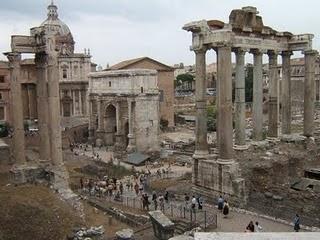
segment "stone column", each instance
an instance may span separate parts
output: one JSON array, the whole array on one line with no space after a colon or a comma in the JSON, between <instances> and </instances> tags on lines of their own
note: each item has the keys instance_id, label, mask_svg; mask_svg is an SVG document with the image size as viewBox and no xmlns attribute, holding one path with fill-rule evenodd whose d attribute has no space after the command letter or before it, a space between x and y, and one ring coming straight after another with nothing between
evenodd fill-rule
<instances>
[{"instance_id":1,"label":"stone column","mask_svg":"<svg viewBox=\"0 0 320 240\"><path fill-rule=\"evenodd\" d=\"M11 88L12 116L14 132L12 141L13 145L12 150L12 154L16 165L17 164L22 165L26 163L25 150L25 139L23 119L23 110L22 95L20 77L20 67L21 55L17 53L8 53L7 56L9 61L11 74Z\"/></svg>"},{"instance_id":2,"label":"stone column","mask_svg":"<svg viewBox=\"0 0 320 240\"><path fill-rule=\"evenodd\" d=\"M281 92L281 110L282 134L290 134L291 132L291 69L290 58L293 52L289 51L285 51L283 52L282 53L282 71Z\"/></svg>"},{"instance_id":3,"label":"stone column","mask_svg":"<svg viewBox=\"0 0 320 240\"><path fill-rule=\"evenodd\" d=\"M262 63L263 63L262 57L263 53L259 50L255 49L251 51L253 53L254 57L253 81L253 140L258 141L264 140L263 139L263 67Z\"/></svg>"},{"instance_id":4,"label":"stone column","mask_svg":"<svg viewBox=\"0 0 320 240\"><path fill-rule=\"evenodd\" d=\"M97 104L98 121L98 131L102 131L103 129L103 118L102 113L103 115L102 104L102 100L100 99L98 99Z\"/></svg>"},{"instance_id":5,"label":"stone column","mask_svg":"<svg viewBox=\"0 0 320 240\"><path fill-rule=\"evenodd\" d=\"M71 94L73 105L73 116L76 116L76 103L75 90L71 90Z\"/></svg>"},{"instance_id":6,"label":"stone column","mask_svg":"<svg viewBox=\"0 0 320 240\"><path fill-rule=\"evenodd\" d=\"M269 94L268 116L268 137L275 138L279 137L278 136L278 119L279 115L278 108L278 83L279 85L278 78L279 78L277 64L277 55L278 54L273 51L268 51L269 61L269 89L268 96Z\"/></svg>"},{"instance_id":7,"label":"stone column","mask_svg":"<svg viewBox=\"0 0 320 240\"><path fill-rule=\"evenodd\" d=\"M133 108L133 103L134 103L132 99L128 99L128 118L129 132L128 136L129 142L127 148L127 152L131 152L135 151L135 144L134 127L134 123Z\"/></svg>"},{"instance_id":8,"label":"stone column","mask_svg":"<svg viewBox=\"0 0 320 240\"><path fill-rule=\"evenodd\" d=\"M51 148L51 158L52 162L55 166L59 166L63 165L62 146L62 141L60 121L60 109L59 86L59 82L58 61L57 52L53 51L48 54L48 66L47 70L48 86L48 93L49 117L50 121L49 128L49 133Z\"/></svg>"},{"instance_id":9,"label":"stone column","mask_svg":"<svg viewBox=\"0 0 320 240\"><path fill-rule=\"evenodd\" d=\"M121 134L120 118L120 102L117 101L116 104L116 124L117 130L116 134Z\"/></svg>"},{"instance_id":10,"label":"stone column","mask_svg":"<svg viewBox=\"0 0 320 240\"><path fill-rule=\"evenodd\" d=\"M196 113L197 111L196 120L196 127L195 132L196 136L195 143L195 152L193 157L197 159L206 158L208 155L207 130L207 119L206 96L206 49L195 50L196 60L196 87L195 91L196 105Z\"/></svg>"},{"instance_id":11,"label":"stone column","mask_svg":"<svg viewBox=\"0 0 320 240\"><path fill-rule=\"evenodd\" d=\"M313 136L314 126L314 111L315 105L314 107L315 101L315 60L318 53L317 51L313 50L309 50L304 52L305 56L305 70L304 91L304 136L309 137Z\"/></svg>"},{"instance_id":12,"label":"stone column","mask_svg":"<svg viewBox=\"0 0 320 240\"><path fill-rule=\"evenodd\" d=\"M32 112L32 95L30 85L27 85L26 90L27 90L28 104L28 113L30 121L32 118L33 120L32 115L33 115Z\"/></svg>"},{"instance_id":13,"label":"stone column","mask_svg":"<svg viewBox=\"0 0 320 240\"><path fill-rule=\"evenodd\" d=\"M232 74L231 51L231 47L227 46L217 48L218 54L217 62L218 68L217 76L218 80L218 99L218 118L219 126L217 130L219 138L218 137L219 158L223 160L233 159L233 133L232 110Z\"/></svg>"},{"instance_id":14,"label":"stone column","mask_svg":"<svg viewBox=\"0 0 320 240\"><path fill-rule=\"evenodd\" d=\"M48 96L47 75L47 71L46 67L47 61L47 54L43 53L36 54L35 61L37 69L37 99L38 115L39 137L40 137L39 142L39 148L40 160L50 160L50 143L48 125L49 120L48 115Z\"/></svg>"},{"instance_id":15,"label":"stone column","mask_svg":"<svg viewBox=\"0 0 320 240\"><path fill-rule=\"evenodd\" d=\"M81 115L83 115L82 104L82 92L80 88L79 93L79 115L83 116Z\"/></svg>"},{"instance_id":16,"label":"stone column","mask_svg":"<svg viewBox=\"0 0 320 240\"><path fill-rule=\"evenodd\" d=\"M208 50L201 48L203 49L195 50L196 66L196 77L195 86L196 108L196 124L195 133L196 137L195 142L195 152L193 156L192 177L192 183L197 185L199 181L198 177L199 167L199 160L207 158L209 153L208 149L207 136L207 120L206 97L206 51Z\"/></svg>"},{"instance_id":17,"label":"stone column","mask_svg":"<svg viewBox=\"0 0 320 240\"><path fill-rule=\"evenodd\" d=\"M238 49L235 51L236 57L236 69L235 92L235 144L238 146L245 146L246 144L246 135L245 131L246 127L245 116L245 51L242 49Z\"/></svg>"},{"instance_id":18,"label":"stone column","mask_svg":"<svg viewBox=\"0 0 320 240\"><path fill-rule=\"evenodd\" d=\"M88 137L89 143L93 144L91 143L93 143L95 123L93 111L93 102L91 99L87 102L89 102L89 114L88 112L89 120L89 139Z\"/></svg>"}]
</instances>

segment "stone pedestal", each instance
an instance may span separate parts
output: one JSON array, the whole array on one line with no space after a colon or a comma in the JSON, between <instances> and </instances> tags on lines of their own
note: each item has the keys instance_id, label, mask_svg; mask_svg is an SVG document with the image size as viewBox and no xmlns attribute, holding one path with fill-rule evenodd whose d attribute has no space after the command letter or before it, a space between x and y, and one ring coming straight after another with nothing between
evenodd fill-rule
<instances>
[{"instance_id":1,"label":"stone pedestal","mask_svg":"<svg viewBox=\"0 0 320 240\"><path fill-rule=\"evenodd\" d=\"M162 213L163 212L159 210L157 211L150 211L149 214L150 219L152 223L153 228L155 237L156 237L160 240L167 240L172 237L173 237L174 233L174 223L167 217Z\"/></svg>"},{"instance_id":2,"label":"stone pedestal","mask_svg":"<svg viewBox=\"0 0 320 240\"><path fill-rule=\"evenodd\" d=\"M134 233L132 229L125 229L121 230L117 232L116 232L115 236L116 234L116 238L114 239L119 240L134 240Z\"/></svg>"},{"instance_id":3,"label":"stone pedestal","mask_svg":"<svg viewBox=\"0 0 320 240\"><path fill-rule=\"evenodd\" d=\"M204 196L209 197L210 201L216 197L217 199L221 194L226 198L231 199L234 204L238 206L242 206L246 204L247 199L247 195L245 189L245 182L243 178L241 178L240 173L239 164L232 160L224 160L218 159L216 160L204 160L199 163L199 174L198 185L194 187L194 190Z\"/></svg>"}]
</instances>

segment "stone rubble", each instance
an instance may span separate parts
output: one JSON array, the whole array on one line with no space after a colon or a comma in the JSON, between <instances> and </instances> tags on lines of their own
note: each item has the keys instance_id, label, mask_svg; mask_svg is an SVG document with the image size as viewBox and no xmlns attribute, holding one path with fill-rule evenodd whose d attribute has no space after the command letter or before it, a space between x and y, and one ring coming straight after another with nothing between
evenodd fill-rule
<instances>
[{"instance_id":1,"label":"stone rubble","mask_svg":"<svg viewBox=\"0 0 320 240\"><path fill-rule=\"evenodd\" d=\"M82 228L75 233L72 239L75 240L89 240L93 238L91 237L102 236L104 234L104 230L103 226L98 226L100 227L92 227L88 229L84 228Z\"/></svg>"}]
</instances>

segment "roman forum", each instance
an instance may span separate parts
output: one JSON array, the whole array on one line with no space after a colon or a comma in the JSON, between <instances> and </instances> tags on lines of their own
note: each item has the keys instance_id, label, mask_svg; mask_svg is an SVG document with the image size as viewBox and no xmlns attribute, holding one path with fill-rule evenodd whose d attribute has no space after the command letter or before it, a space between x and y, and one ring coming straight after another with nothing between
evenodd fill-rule
<instances>
[{"instance_id":1,"label":"roman forum","mask_svg":"<svg viewBox=\"0 0 320 240\"><path fill-rule=\"evenodd\" d=\"M238 165L234 160L234 149L246 149L245 122L245 77L244 70L246 53L252 53L254 58L253 111L253 141L259 141L263 140L263 120L262 103L263 99L262 78L262 54L267 54L269 58L269 75L270 83L269 87L268 138L279 138L279 105L278 92L279 82L277 70L277 56L282 55L282 63L283 73L281 95L282 110L281 119L281 134L290 134L291 114L290 61L290 57L293 51L302 51L305 56L304 104L303 135L307 137L313 136L314 122L315 68L315 58L318 52L312 49L313 34L294 35L289 32L278 32L270 27L264 26L262 18L254 7L245 7L239 10L233 10L229 17L229 23L225 23L218 20L192 22L185 25L182 29L192 32L192 43L191 50L195 52L196 72L196 107L197 111L195 148L193 168L193 184L205 190L216 192L216 195L223 193L245 200L245 188L244 179L239 177ZM209 155L207 139L206 92L206 52L212 49L217 53L217 134L218 156ZM233 143L232 85L232 68L231 55L233 51L236 56L235 105L235 147Z\"/></svg>"},{"instance_id":2,"label":"roman forum","mask_svg":"<svg viewBox=\"0 0 320 240\"><path fill-rule=\"evenodd\" d=\"M69 27L59 19L57 7L52 0L48 7L47 19L38 27L30 28L30 35L11 35L11 51L3 53L9 61L0 61L0 118L10 125L7 135L0 139L0 210L0 237L16 232L27 239L53 238L58 239L93 239L98 236L122 240L178 240L207 239L199 232L249 231L246 221L260 222L266 232L280 231L290 232L298 221L304 231L320 231L320 147L320 83L320 60L318 52L313 48L314 34L296 34L286 31L277 31L265 24L256 7L249 6L231 10L228 22L217 20L203 20L187 23L179 30L187 35L192 34L191 51L195 53L194 66L170 66L146 56L125 60L104 68L92 62L90 49L80 53L75 52L75 41ZM292 113L299 84L302 97L302 116ZM299 83L293 83L293 68L296 61L304 71ZM246 99L250 67L252 67L252 103ZM206 58L210 50L215 51L217 57L208 64ZM32 225L42 230L41 236L33 236ZM21 234L16 219L28 230ZM293 52L302 53L303 59L293 59ZM253 57L253 65L245 63L249 54ZM23 58L25 54L32 54L34 58ZM222 199L222 211L217 208ZM208 232L209 239L217 236ZM208 126L216 120L216 126Z\"/></svg>"}]
</instances>

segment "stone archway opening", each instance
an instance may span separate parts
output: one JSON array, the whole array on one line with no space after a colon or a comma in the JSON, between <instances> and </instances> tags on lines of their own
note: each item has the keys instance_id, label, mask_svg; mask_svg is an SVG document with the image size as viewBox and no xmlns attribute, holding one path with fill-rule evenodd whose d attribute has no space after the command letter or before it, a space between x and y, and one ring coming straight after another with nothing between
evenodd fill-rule
<instances>
[{"instance_id":1,"label":"stone archway opening","mask_svg":"<svg viewBox=\"0 0 320 240\"><path fill-rule=\"evenodd\" d=\"M116 107L112 105L110 105L106 108L105 112L104 121L105 140L105 144L108 146L113 146L115 143L115 135L117 131L116 120Z\"/></svg>"}]
</instances>

